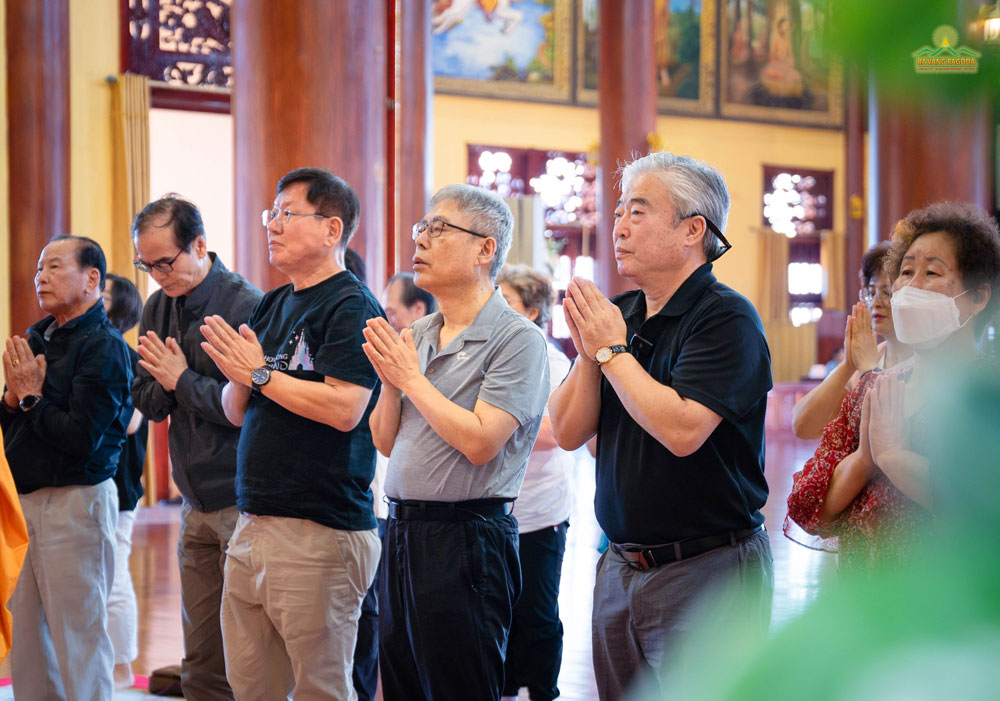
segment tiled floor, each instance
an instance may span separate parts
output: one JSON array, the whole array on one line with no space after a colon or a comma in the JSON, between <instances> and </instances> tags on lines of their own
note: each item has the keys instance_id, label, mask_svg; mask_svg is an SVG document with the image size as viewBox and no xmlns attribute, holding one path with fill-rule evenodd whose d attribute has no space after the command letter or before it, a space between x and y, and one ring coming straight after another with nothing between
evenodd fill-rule
<instances>
[{"instance_id":1,"label":"tiled floor","mask_svg":"<svg viewBox=\"0 0 1000 701\"><path fill-rule=\"evenodd\" d=\"M179 515L179 508L160 506L141 510L136 524L131 565L139 604L139 656L134 666L136 673L145 674L158 667L179 663L183 651L179 610L179 584L175 546ZM563 663L559 682L562 698L568 701L591 701L596 698L591 661L590 636L591 597L600 531L593 515L593 460L581 450L576 463L576 506L569 531L560 598L560 607L565 630ZM781 532L785 499L791 484L791 475L812 453L815 442L800 441L786 434L768 434L766 471L772 494L765 510L774 555L776 579L772 627L779 627L802 611L824 582L836 574L833 556L808 550L785 539ZM11 698L9 687L0 688L0 700ZM134 693L116 695L116 699L134 698Z\"/></svg>"}]
</instances>

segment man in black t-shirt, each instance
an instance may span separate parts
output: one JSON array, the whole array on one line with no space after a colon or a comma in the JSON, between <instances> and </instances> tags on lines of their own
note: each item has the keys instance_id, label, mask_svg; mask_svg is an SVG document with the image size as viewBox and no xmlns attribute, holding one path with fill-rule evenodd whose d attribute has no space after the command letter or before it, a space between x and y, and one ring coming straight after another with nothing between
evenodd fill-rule
<instances>
[{"instance_id":1,"label":"man in black t-shirt","mask_svg":"<svg viewBox=\"0 0 1000 701\"><path fill-rule=\"evenodd\" d=\"M361 349L366 319L385 315L373 295L344 265L344 251L357 226L360 205L356 194L342 179L323 169L301 168L286 174L279 183L273 209L263 212L271 263L293 281L267 293L238 332L216 316L205 318L203 347L230 381L223 391L223 407L231 422L242 427L237 456L236 497L240 516L228 548L222 618L228 679L238 699L281 699L293 691L304 698L349 698L353 692L351 674L360 604L373 578L380 551L370 489L376 459L368 419L377 399L378 377Z\"/></svg>"},{"instance_id":2,"label":"man in black t-shirt","mask_svg":"<svg viewBox=\"0 0 1000 701\"><path fill-rule=\"evenodd\" d=\"M724 180L712 166L667 153L653 153L623 168L622 195L615 212L614 244L619 273L640 287L608 301L592 282L576 278L570 285L564 308L579 357L567 379L553 394L549 406L557 441L564 449L574 449L598 434L596 509L598 520L612 544L598 563L593 616L593 656L600 699L619 699L640 673L651 669L660 679L662 662L679 636L691 628L694 607L713 586L738 582L737 610L721 612L721 618L758 620L765 629L769 622L773 581L771 552L761 513L768 491L764 475L764 414L771 381L769 353L759 317L747 299L714 279L711 263L730 247L723 234L731 201Z\"/></svg>"}]
</instances>

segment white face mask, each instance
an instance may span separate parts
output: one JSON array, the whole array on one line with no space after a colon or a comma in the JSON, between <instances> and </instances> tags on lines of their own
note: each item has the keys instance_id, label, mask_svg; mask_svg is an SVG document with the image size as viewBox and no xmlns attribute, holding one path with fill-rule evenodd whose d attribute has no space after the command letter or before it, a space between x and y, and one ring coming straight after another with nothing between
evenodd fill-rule
<instances>
[{"instance_id":1,"label":"white face mask","mask_svg":"<svg viewBox=\"0 0 1000 701\"><path fill-rule=\"evenodd\" d=\"M960 312L954 299L970 291L967 290L954 297L908 285L893 293L891 299L891 310L896 337L900 342L918 350L934 348L964 326L972 316L964 322L960 322Z\"/></svg>"}]
</instances>

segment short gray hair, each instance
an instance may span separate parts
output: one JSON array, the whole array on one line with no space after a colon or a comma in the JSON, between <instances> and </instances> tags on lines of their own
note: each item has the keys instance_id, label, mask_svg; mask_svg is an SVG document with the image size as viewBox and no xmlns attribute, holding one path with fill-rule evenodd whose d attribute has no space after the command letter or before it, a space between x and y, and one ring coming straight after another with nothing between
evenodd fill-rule
<instances>
[{"instance_id":1,"label":"short gray hair","mask_svg":"<svg viewBox=\"0 0 1000 701\"><path fill-rule=\"evenodd\" d=\"M725 180L716 168L704 162L697 161L689 157L663 152L656 152L634 160L620 170L622 191L624 191L635 177L649 173L656 173L667 186L669 191L668 197L674 210L677 223L696 212L707 218L725 234L731 201ZM719 239L707 227L703 240L703 251L710 262L721 255L725 247Z\"/></svg>"},{"instance_id":2,"label":"short gray hair","mask_svg":"<svg viewBox=\"0 0 1000 701\"><path fill-rule=\"evenodd\" d=\"M514 221L513 215L507 203L497 194L491 191L465 184L454 184L443 187L434 194L430 202L431 209L444 202L453 202L469 219L470 228L481 234L493 238L498 246L489 270L490 281L494 282L505 261L511 246Z\"/></svg>"}]
</instances>

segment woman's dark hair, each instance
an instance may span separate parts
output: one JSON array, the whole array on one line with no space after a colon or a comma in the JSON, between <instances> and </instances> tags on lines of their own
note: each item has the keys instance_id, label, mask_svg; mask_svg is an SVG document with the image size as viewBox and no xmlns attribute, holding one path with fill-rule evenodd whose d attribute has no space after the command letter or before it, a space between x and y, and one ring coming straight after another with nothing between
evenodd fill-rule
<instances>
[{"instance_id":1,"label":"woman's dark hair","mask_svg":"<svg viewBox=\"0 0 1000 701\"><path fill-rule=\"evenodd\" d=\"M360 211L360 202L356 193L342 178L323 168L304 167L290 171L279 180L276 190L277 195L295 183L304 183L307 187L306 200L316 208L316 213L326 216L337 216L343 221L341 244L345 249L358 226Z\"/></svg>"},{"instance_id":2,"label":"woman's dark hair","mask_svg":"<svg viewBox=\"0 0 1000 701\"><path fill-rule=\"evenodd\" d=\"M866 251L863 255L859 272L862 287L866 288L871 284L871 280L880 272L884 271L885 257L891 247L889 241L880 241Z\"/></svg>"},{"instance_id":3,"label":"woman's dark hair","mask_svg":"<svg viewBox=\"0 0 1000 701\"><path fill-rule=\"evenodd\" d=\"M205 236L203 221L199 211L194 204L175 193L170 193L157 200L149 203L136 215L131 228L131 235L134 240L151 226L166 227L171 226L177 246L182 250L189 251L193 243L197 238ZM153 218L167 217L162 223L154 224Z\"/></svg>"},{"instance_id":4,"label":"woman's dark hair","mask_svg":"<svg viewBox=\"0 0 1000 701\"><path fill-rule=\"evenodd\" d=\"M995 220L981 208L971 203L946 201L935 203L921 209L912 211L894 226L891 248L884 262L885 269L890 278L894 279L899 275L903 258L914 242L922 235L942 232L950 239L954 247L957 264L964 286L977 296L982 285L988 285L991 289L990 299L985 309L976 317L976 332L980 332L994 315L1000 295L996 284L1000 276L1000 231Z\"/></svg>"},{"instance_id":5,"label":"woman's dark hair","mask_svg":"<svg viewBox=\"0 0 1000 701\"><path fill-rule=\"evenodd\" d=\"M366 266L362 256L353 249L347 248L345 251L345 266L348 271L355 275L358 280L366 285Z\"/></svg>"},{"instance_id":6,"label":"woman's dark hair","mask_svg":"<svg viewBox=\"0 0 1000 701\"><path fill-rule=\"evenodd\" d=\"M138 324L141 317L143 302L137 287L127 278L114 274L108 274L107 278L110 283L110 292L111 303L107 313L109 319L114 326L123 334Z\"/></svg>"}]
</instances>

